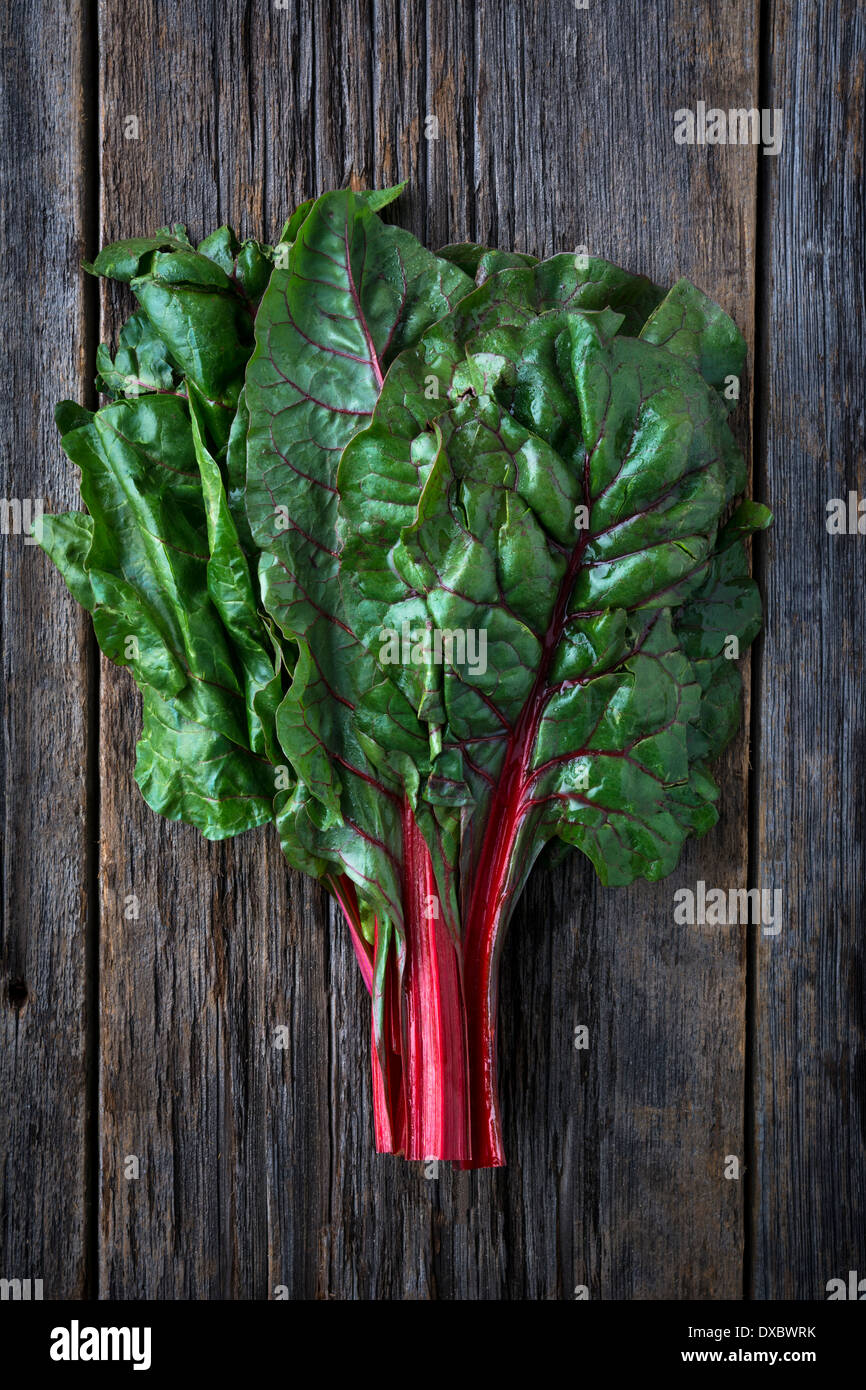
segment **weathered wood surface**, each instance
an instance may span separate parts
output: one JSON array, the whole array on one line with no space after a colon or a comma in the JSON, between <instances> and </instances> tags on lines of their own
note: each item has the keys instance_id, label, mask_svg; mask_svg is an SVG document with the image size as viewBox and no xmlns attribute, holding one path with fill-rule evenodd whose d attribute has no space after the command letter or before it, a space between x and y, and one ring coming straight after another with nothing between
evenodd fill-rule
<instances>
[{"instance_id":1,"label":"weathered wood surface","mask_svg":"<svg viewBox=\"0 0 866 1390\"><path fill-rule=\"evenodd\" d=\"M758 456L767 475L761 489L778 517L761 568L768 614L758 715L756 882L782 892L784 928L780 936L755 942L755 1068L754 1296L819 1298L830 1279L866 1276L866 971L866 835L864 737L864 594L866 590L866 536L827 534L827 501L865 493L864 412L866 205L864 201L864 71L866 15L862 6L770 6L767 104L784 109L787 152L772 169L765 215L767 298L761 334L760 377L763 384Z\"/></svg>"},{"instance_id":2,"label":"weathered wood surface","mask_svg":"<svg viewBox=\"0 0 866 1390\"><path fill-rule=\"evenodd\" d=\"M264 1295L278 1283L296 1294L336 1297L562 1297L584 1283L594 1296L736 1296L742 1287L742 1185L723 1180L723 1154L743 1149L744 953L741 935L672 927L672 886L605 895L581 863L535 879L514 927L503 974L503 1089L510 1168L502 1174L424 1176L372 1153L365 1000L344 932L324 917L324 899L285 871L258 836L222 849L204 849L193 832L167 830L144 809L131 778L136 704L127 677L106 670L103 703L103 1094L105 1107L101 1286L107 1292ZM208 6L178 6L167 12L103 8L103 238L185 215L198 235L223 218L273 233L293 201L349 180L380 185L408 177L411 189L396 215L432 244L468 237L547 252L581 244L667 281L688 272L750 326L753 316L755 152L675 148L672 111L712 89L724 105L756 101L755 31L733 4L715 13L716 57L676 58L669 38L689 24L687 10L647 33L645 11L623 16L540 5L530 26L521 6L395 4L261 11L224 46ZM683 880L746 881L745 740L728 762L726 825L687 858ZM256 182L249 92L237 76L241 32L251 55L269 54L258 92L267 177ZM149 1178L136 1186L119 1179L119 1155L148 1145ZM131 927L118 907L137 876L150 886L147 908ZM267 1030L280 1020L290 1024L291 1050L275 1054ZM141 141L123 141L121 115L139 114ZM574 1024L591 1027L589 1055L574 1052ZM129 1114L148 1117L140 1137L114 1120ZM655 190L664 189L665 218L646 218ZM539 99L540 84L559 95L555 109ZM235 891L214 893L233 865ZM716 217L705 216L711 185Z\"/></svg>"},{"instance_id":3,"label":"weathered wood surface","mask_svg":"<svg viewBox=\"0 0 866 1390\"><path fill-rule=\"evenodd\" d=\"M759 477L781 517L793 470L809 507L821 495L809 545L795 550L808 510L777 526L766 571L770 628L757 713L759 838L750 842L747 726L721 767L723 820L663 885L603 891L579 859L533 876L506 946L502 985L501 1070L508 1169L427 1180L418 1168L372 1154L366 999L347 940L317 886L285 870L274 835L256 834L216 847L149 814L131 779L140 712L130 678L104 662L88 735L99 743L99 982L84 1039L88 854L84 845L87 641L79 615L35 550L6 574L6 912L3 989L27 946L52 984L52 1016L4 1008L2 1075L11 1077L3 1220L11 1252L41 1245L58 1294L82 1291L87 1277L104 1297L267 1298L281 1285L296 1298L569 1298L578 1284L599 1298L820 1296L826 1277L858 1266L853 1212L863 1207L864 1162L853 1120L863 985L855 964L862 865L845 845L860 787L841 732L859 693L862 565L855 539L822 540L823 486L854 487L861 341L842 297L826 339L827 293L837 284L862 285L862 208L850 186L862 173L862 37L843 4L810 58L799 47L815 38L803 5L768 15L763 31L775 99L759 94L760 9L756 3L626 5L398 0L299 3L101 0L97 43L73 8L45 59L36 38L9 34L75 114L85 104L99 122L85 168L80 117L48 126L32 92L11 119L39 136L40 161L17 172L32 206L22 236L51 228L45 297L78 323L84 313L71 230L99 212L101 242L181 219L197 237L228 219L242 233L273 236L295 202L327 187L411 181L394 216L432 245L465 237L540 252L583 246L666 283L686 273L732 313L759 355ZM19 453L53 483L52 506L68 502L72 488L49 422L51 401L86 391L82 335L20 336L20 381L39 373L31 416L15 416ZM674 888L762 881L790 877L792 923L780 948L747 942L746 929L675 926ZM701 100L727 108L790 102L783 157L762 160L754 149L675 146L672 112ZM812 129L813 109L792 93L840 80L838 129ZM819 661L832 678L818 691L815 622L844 593L850 645L828 626ZM84 1142L85 1061L91 1053L99 1082L98 1153ZM35 606L52 615L45 679L27 668ZM112 338L127 307L121 292L103 288L101 336ZM792 592L811 617L792 671ZM804 208L824 183L825 211L807 240ZM780 360L769 345L793 332L792 311L804 335ZM750 447L751 383L746 381L738 429ZM51 807L51 841L38 850L35 823ZM81 70L83 50L98 58L99 92ZM50 1028L59 1009L68 1053L58 1057ZM91 1182L99 1201L88 1224L79 1198ZM32 1186L29 1164L54 1165L44 1187ZM739 1156L748 1176L725 1180L728 1154ZM590 1026L589 1052L571 1045L577 1023ZM123 1175L130 1155L142 1163L138 1181ZM828 460L820 485L811 483L816 456ZM788 816L802 804L803 839ZM794 109L805 143L794 153Z\"/></svg>"},{"instance_id":4,"label":"weathered wood surface","mask_svg":"<svg viewBox=\"0 0 866 1390\"><path fill-rule=\"evenodd\" d=\"M88 1257L89 1086L90 1049L87 1034L91 916L88 841L90 824L87 770L94 730L87 718L94 662L86 623L38 548L7 528L35 517L39 499L50 512L76 506L73 472L59 453L52 415L55 400L86 397L94 344L87 295L77 268L96 229L88 223L88 129L83 102L88 64L84 6L74 0L60 11L26 1L0 15L0 52L9 68L0 96L0 270L4 324L0 490L3 499L2 578L3 701L0 782L2 801L2 903L0 925L0 1278L42 1280L44 1297L81 1297L87 1289ZM16 515L6 508L12 498L25 505Z\"/></svg>"}]
</instances>

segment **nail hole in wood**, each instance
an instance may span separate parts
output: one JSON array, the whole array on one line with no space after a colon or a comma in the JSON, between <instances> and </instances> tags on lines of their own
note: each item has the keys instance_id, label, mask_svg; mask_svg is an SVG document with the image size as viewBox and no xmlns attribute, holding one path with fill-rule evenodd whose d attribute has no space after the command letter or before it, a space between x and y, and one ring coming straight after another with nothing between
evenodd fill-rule
<instances>
[{"instance_id":1,"label":"nail hole in wood","mask_svg":"<svg viewBox=\"0 0 866 1390\"><path fill-rule=\"evenodd\" d=\"M29 1001L29 990L26 980L20 977L12 977L9 982L7 993L10 1006L20 1013Z\"/></svg>"}]
</instances>

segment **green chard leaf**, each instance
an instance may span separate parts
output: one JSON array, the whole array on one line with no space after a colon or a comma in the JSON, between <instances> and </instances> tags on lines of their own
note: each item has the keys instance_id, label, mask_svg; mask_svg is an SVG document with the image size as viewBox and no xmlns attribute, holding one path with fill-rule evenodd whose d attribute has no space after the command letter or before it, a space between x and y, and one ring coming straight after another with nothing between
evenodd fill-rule
<instances>
[{"instance_id":1,"label":"green chard leaf","mask_svg":"<svg viewBox=\"0 0 866 1390\"><path fill-rule=\"evenodd\" d=\"M370 419L389 363L472 286L462 271L430 254L405 231L381 223L367 200L347 190L323 196L307 213L289 250L287 268L274 270L256 322L256 347L247 371L245 402L248 413L246 506L253 538L263 551L260 574L264 603L283 635L299 649L292 685L276 717L280 742L307 794L290 799L281 813L283 839L297 838L351 877L364 897L398 925L402 920L401 850L403 797L417 801L417 790L428 769L428 737L405 699L359 643L346 619L337 548L337 466L343 445ZM454 896L442 857L442 839L454 834L452 815L443 827L434 808L421 808L445 896Z\"/></svg>"},{"instance_id":2,"label":"green chard leaf","mask_svg":"<svg viewBox=\"0 0 866 1390\"><path fill-rule=\"evenodd\" d=\"M276 738L275 714L283 693L283 654L259 607L257 584L236 518L246 527L241 482L230 477L226 448L252 342L252 313L270 272L270 250L250 241L240 244L228 228L221 228L194 249L180 226L106 248L90 269L131 283L141 306L124 325L113 361L105 344L99 348L97 386L115 399L94 414L66 401L56 411L64 450L81 469L81 493L89 512L43 518L42 545L64 574L73 595L92 613L98 642L111 661L130 666L143 694L143 725L135 775L148 804L165 816L194 824L207 838L223 838L274 818L275 768L285 763Z\"/></svg>"},{"instance_id":3,"label":"green chard leaf","mask_svg":"<svg viewBox=\"0 0 866 1390\"><path fill-rule=\"evenodd\" d=\"M131 316L120 332L117 351L113 361L106 344L100 344L97 350L97 390L112 398L127 397L132 398L144 394L176 391L180 378L169 357L166 345L145 314L139 311Z\"/></svg>"},{"instance_id":4,"label":"green chard leaf","mask_svg":"<svg viewBox=\"0 0 866 1390\"><path fill-rule=\"evenodd\" d=\"M485 247L477 243L457 243L446 246L439 251L439 256L452 262L480 285L491 275L505 269L536 265L537 258L523 253L505 252Z\"/></svg>"},{"instance_id":5,"label":"green chard leaf","mask_svg":"<svg viewBox=\"0 0 866 1390\"><path fill-rule=\"evenodd\" d=\"M193 248L181 226L169 233L166 228L154 238L115 243L99 254L91 270L129 283L141 307L121 332L118 351L113 364L106 345L99 348L97 388L116 396L135 396L149 390L172 391L183 381L184 392L196 397L218 460L224 457L243 385L244 368L252 350L254 316L272 269L273 249L252 239L240 243L229 227L221 227Z\"/></svg>"},{"instance_id":6,"label":"green chard leaf","mask_svg":"<svg viewBox=\"0 0 866 1390\"><path fill-rule=\"evenodd\" d=\"M648 284L597 261L582 271L567 256L531 268L501 271L465 299L392 365L370 423L343 451L338 482L345 601L354 633L381 662L383 633L409 632L414 658L388 670L418 716L436 730L437 753L425 794L463 804L461 868L464 917L496 839L506 876L498 891L513 899L542 845L554 834L583 849L607 884L662 876L674 869L685 837L714 823L716 789L701 760L717 754L739 722L739 679L722 648L732 634L744 648L760 626L758 595L747 573L741 535L767 519L755 514L719 540L718 529L729 501L743 487L746 470L713 387L742 366L742 343L730 321L683 281L664 302Z\"/></svg>"},{"instance_id":7,"label":"green chard leaf","mask_svg":"<svg viewBox=\"0 0 866 1390\"><path fill-rule=\"evenodd\" d=\"M225 497L217 476L209 476L206 511L187 402L175 396L147 396L106 406L62 435L64 450L82 472L81 492L90 513L43 518L43 546L64 574L74 596L92 613L97 638L105 654L117 664L130 666L143 693L143 727L135 776L149 805L170 819L185 819L209 838L223 838L271 819L275 779L267 756L268 726L273 729L274 683L278 681L273 648L255 610L249 575L239 548L231 561ZM215 536L214 556L209 555L209 527Z\"/></svg>"}]
</instances>

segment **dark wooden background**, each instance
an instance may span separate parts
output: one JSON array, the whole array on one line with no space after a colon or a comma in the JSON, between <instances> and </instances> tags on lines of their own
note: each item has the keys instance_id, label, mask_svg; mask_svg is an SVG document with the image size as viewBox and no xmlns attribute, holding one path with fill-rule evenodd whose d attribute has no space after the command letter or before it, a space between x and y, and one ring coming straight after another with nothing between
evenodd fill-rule
<instances>
[{"instance_id":1,"label":"dark wooden background","mask_svg":"<svg viewBox=\"0 0 866 1390\"><path fill-rule=\"evenodd\" d=\"M502 996L501 1065L508 1169L427 1180L418 1167L373 1155L366 999L346 938L317 887L284 869L275 835L259 832L217 847L148 813L132 780L139 707L129 675L99 661L86 621L39 550L3 536L2 933L0 940L0 1277L43 1278L45 1297L271 1298L281 1286L293 1298L569 1299L580 1284L596 1299L824 1298L828 1279L866 1270L864 980L864 593L866 536L827 536L826 500L866 486L864 451L864 8L853 0L588 0L475 0L136 0L13 0L0 18L5 85L0 103L3 251L2 494L75 506L75 485L52 423L52 404L67 395L93 403L94 346L117 332L125 301L78 270L102 242L183 220L196 238L228 219L242 233L273 238L297 201L330 187L411 181L396 215L431 246L466 238L545 254L581 245L667 284L686 273L732 314L749 340L749 377L737 427L754 460L754 493L774 507L776 527L755 549L768 620L748 673L750 713L721 770L723 819L664 884L604 891L581 859L533 877L507 943ZM673 889L697 881L783 890L782 933L674 925ZM676 146L672 112L696 105L782 108L785 144L778 159L751 148ZM590 1050L574 1051L576 1024L590 1026ZM141 1158L139 1181L123 1176L129 1154ZM724 1178L726 1155L740 1158L740 1179ZM424 139L426 115L439 117L439 140ZM124 138L126 116L139 117L139 140ZM272 1045L279 1024L290 1029L286 1051Z\"/></svg>"}]
</instances>

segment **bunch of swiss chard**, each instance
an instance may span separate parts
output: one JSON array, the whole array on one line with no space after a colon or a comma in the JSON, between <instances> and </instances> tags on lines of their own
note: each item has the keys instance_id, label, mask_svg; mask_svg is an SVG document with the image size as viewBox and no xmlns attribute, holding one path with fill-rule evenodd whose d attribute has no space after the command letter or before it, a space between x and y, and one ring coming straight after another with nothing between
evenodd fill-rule
<instances>
[{"instance_id":1,"label":"bunch of swiss chard","mask_svg":"<svg viewBox=\"0 0 866 1390\"><path fill-rule=\"evenodd\" d=\"M584 851L605 885L660 878L674 869L685 838L714 824L718 791L708 767L738 727L741 683L730 653L749 644L760 627L760 598L749 576L743 538L770 520L762 505L736 501L747 475L727 422L746 348L732 320L684 279L667 292L604 261L562 254L545 261L464 243L433 253L376 214L400 189L376 193L330 192L298 209L273 248L220 229L194 248L181 225L107 247L89 270L130 284L138 306L121 332L115 356L100 347L97 386L107 401L95 413L65 401L55 414L88 511L44 518L42 544L92 618L102 651L132 671L144 699L135 778L150 807L217 840L275 820L288 863L320 880L341 907L372 1003L372 1069L378 1150L481 1167L504 1162L496 1078L497 971L504 931L534 860L550 840Z\"/></svg>"}]
</instances>

